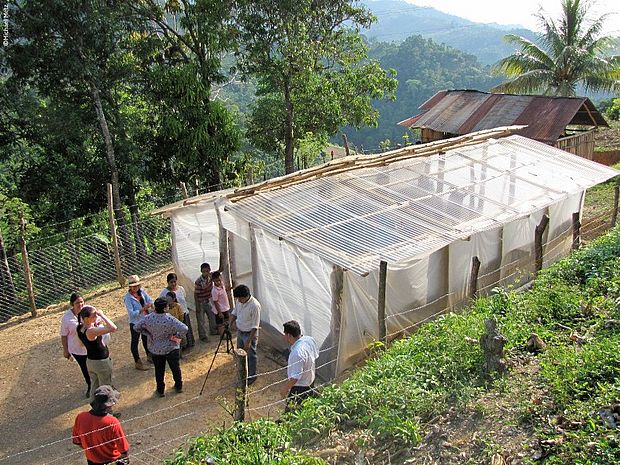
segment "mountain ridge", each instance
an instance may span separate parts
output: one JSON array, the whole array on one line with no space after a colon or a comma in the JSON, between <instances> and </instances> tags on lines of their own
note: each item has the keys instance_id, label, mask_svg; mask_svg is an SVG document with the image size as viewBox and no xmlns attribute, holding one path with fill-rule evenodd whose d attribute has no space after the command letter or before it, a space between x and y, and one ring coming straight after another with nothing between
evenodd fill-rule
<instances>
[{"instance_id":1,"label":"mountain ridge","mask_svg":"<svg viewBox=\"0 0 620 465\"><path fill-rule=\"evenodd\" d=\"M536 33L524 27L514 27L492 23L479 23L429 7L413 5L402 0L362 0L362 4L372 12L379 20L370 27L361 32L370 40L394 42L399 42L412 35L420 35L425 38L433 40L476 56L482 64L489 65L494 63L516 50L515 46L507 43L503 39L505 35L509 33L523 36L531 40L536 40Z\"/></svg>"}]
</instances>

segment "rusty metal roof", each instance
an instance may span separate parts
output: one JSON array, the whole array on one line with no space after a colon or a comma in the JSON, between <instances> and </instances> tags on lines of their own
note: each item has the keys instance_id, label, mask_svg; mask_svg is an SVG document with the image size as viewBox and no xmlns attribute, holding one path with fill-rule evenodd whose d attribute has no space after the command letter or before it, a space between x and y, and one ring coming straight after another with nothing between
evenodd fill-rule
<instances>
[{"instance_id":1,"label":"rusty metal roof","mask_svg":"<svg viewBox=\"0 0 620 465\"><path fill-rule=\"evenodd\" d=\"M398 123L403 126L418 128L428 128L436 131L459 135L501 126L518 125L528 125L517 134L552 145L560 138L568 124L593 127L609 125L587 97L552 97L536 95L495 94L471 90L445 90L437 93L419 107L421 113Z\"/></svg>"}]
</instances>

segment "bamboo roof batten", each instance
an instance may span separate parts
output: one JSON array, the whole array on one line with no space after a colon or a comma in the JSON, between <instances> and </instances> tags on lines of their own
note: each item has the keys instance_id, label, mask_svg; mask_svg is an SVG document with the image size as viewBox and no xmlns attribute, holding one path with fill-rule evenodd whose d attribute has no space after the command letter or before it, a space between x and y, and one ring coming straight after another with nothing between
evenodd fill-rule
<instances>
[{"instance_id":1,"label":"bamboo roof batten","mask_svg":"<svg viewBox=\"0 0 620 465\"><path fill-rule=\"evenodd\" d=\"M226 198L233 202L238 201L248 196L254 195L258 192L271 191L326 175L332 176L347 171L378 166L384 166L405 159L436 154L446 150L477 144L485 140L507 136L525 126L518 125L486 130L450 139L435 141L425 144L411 146L375 155L356 155L331 161L317 167L311 168L270 180L245 188L238 189L226 195Z\"/></svg>"}]
</instances>

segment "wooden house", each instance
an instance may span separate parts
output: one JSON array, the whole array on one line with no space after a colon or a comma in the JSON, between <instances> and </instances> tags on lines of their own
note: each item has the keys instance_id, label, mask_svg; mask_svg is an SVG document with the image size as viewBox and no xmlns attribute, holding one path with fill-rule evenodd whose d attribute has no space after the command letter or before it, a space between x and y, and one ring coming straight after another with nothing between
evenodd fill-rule
<instances>
[{"instance_id":1,"label":"wooden house","mask_svg":"<svg viewBox=\"0 0 620 465\"><path fill-rule=\"evenodd\" d=\"M503 126L520 125L526 126L516 133L588 159L592 159L594 150L594 130L600 126L609 127L606 121L587 97L553 97L537 95L520 95L487 93L474 90L445 90L437 93L419 107L422 112L397 124L410 128L421 130L421 143L450 138L474 132Z\"/></svg>"}]
</instances>

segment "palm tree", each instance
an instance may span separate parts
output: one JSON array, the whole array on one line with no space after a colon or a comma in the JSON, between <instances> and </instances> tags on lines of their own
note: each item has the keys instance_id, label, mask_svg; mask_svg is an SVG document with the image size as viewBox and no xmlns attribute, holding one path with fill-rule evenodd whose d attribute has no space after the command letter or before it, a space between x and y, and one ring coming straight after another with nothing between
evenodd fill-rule
<instances>
[{"instance_id":1,"label":"palm tree","mask_svg":"<svg viewBox=\"0 0 620 465\"><path fill-rule=\"evenodd\" d=\"M498 62L494 67L495 74L504 74L510 79L493 88L493 91L511 93L541 93L554 96L575 96L577 85L581 84L588 91L620 91L620 55L609 56L604 53L616 42L611 36L602 36L602 29L606 14L590 22L586 16L589 2L577 0L562 0L562 15L557 21L544 16L542 11L536 15L544 32L540 36L538 45L525 38L511 34L504 37L508 42L519 46L520 50Z\"/></svg>"}]
</instances>

